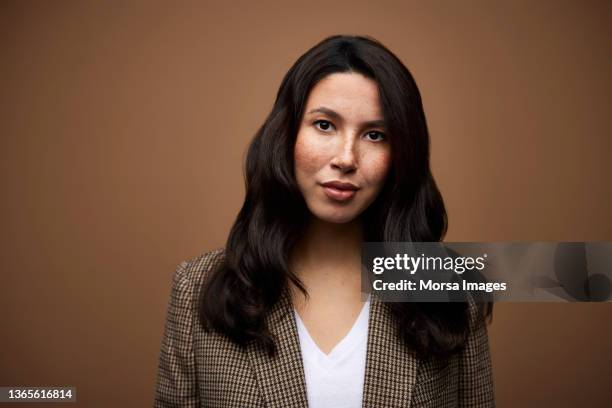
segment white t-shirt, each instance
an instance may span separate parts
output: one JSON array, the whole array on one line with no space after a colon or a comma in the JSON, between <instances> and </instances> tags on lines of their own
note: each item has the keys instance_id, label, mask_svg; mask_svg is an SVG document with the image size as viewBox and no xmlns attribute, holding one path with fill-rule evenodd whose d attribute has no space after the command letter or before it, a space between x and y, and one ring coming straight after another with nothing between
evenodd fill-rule
<instances>
[{"instance_id":1,"label":"white t-shirt","mask_svg":"<svg viewBox=\"0 0 612 408\"><path fill-rule=\"evenodd\" d=\"M312 339L298 313L294 307L304 369L308 404L309 408L361 408L362 404L363 387L365 370L370 299L370 294L353 326L344 338L327 354L323 353Z\"/></svg>"}]
</instances>

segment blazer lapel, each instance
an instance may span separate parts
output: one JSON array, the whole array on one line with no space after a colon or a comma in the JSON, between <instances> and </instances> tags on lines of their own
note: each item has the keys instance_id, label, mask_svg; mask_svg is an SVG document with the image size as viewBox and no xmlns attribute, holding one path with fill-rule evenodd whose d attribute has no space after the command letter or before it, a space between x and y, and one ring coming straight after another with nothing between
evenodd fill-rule
<instances>
[{"instance_id":1,"label":"blazer lapel","mask_svg":"<svg viewBox=\"0 0 612 408\"><path fill-rule=\"evenodd\" d=\"M386 307L385 303L380 301L373 292L371 299L368 334L368 340L362 408L397 407L409 407L416 380L418 365L418 360L414 352L412 351L400 341L397 332L397 323Z\"/></svg>"},{"instance_id":2,"label":"blazer lapel","mask_svg":"<svg viewBox=\"0 0 612 408\"><path fill-rule=\"evenodd\" d=\"M409 408L418 368L418 360L415 354L399 340L397 333L397 323L386 307L373 293L370 307L367 350L362 408ZM253 343L248 346L247 351L263 397L268 408L308 408L303 366L296 324L289 292L285 290L277 303L267 318L268 328L277 340L277 356L270 359L262 347Z\"/></svg>"},{"instance_id":3,"label":"blazer lapel","mask_svg":"<svg viewBox=\"0 0 612 408\"><path fill-rule=\"evenodd\" d=\"M293 307L288 290L284 290L280 299L267 317L267 324L270 331L275 337L277 344L277 357L269 358L265 350L259 345L252 343L247 347L247 352L257 379L263 397L268 408L308 408L307 400L304 373L297 329L293 312Z\"/></svg>"}]
</instances>

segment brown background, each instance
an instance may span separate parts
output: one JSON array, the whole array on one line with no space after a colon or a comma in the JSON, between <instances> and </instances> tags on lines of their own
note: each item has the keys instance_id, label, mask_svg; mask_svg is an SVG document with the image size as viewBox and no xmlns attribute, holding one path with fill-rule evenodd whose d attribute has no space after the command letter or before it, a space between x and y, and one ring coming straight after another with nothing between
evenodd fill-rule
<instances>
[{"instance_id":1,"label":"brown background","mask_svg":"<svg viewBox=\"0 0 612 408\"><path fill-rule=\"evenodd\" d=\"M0 112L2 199L0 308L3 312L0 354L0 385L72 385L78 388L79 407L151 406L171 274L179 262L223 245L243 197L242 162L248 142L269 111L282 76L299 55L327 35L339 33L370 34L384 43L411 69L421 89L432 138L433 170L446 201L450 222L447 241L612 240L611 123L609 117L612 101L611 3L602 1L403 2L308 1L289 5L284 1L206 2L95 2L3 1L0 6ZM608 304L498 304L490 331L497 406L610 406L612 367L612 307Z\"/></svg>"}]
</instances>

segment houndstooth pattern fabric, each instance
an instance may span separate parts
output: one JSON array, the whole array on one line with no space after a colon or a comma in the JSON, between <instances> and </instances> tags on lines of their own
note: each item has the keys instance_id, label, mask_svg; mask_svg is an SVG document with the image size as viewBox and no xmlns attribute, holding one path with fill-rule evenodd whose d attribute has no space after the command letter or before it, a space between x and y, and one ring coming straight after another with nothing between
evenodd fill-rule
<instances>
[{"instance_id":1,"label":"houndstooth pattern fabric","mask_svg":"<svg viewBox=\"0 0 612 408\"><path fill-rule=\"evenodd\" d=\"M306 389L299 340L289 292L285 291L279 302L267 317L268 326L279 342L278 355L270 359L263 349L252 343L244 350L216 332L205 333L197 317L197 294L208 272L224 260L224 249L220 248L179 264L173 276L171 293L160 353L154 404L156 408L184 407L245 408L290 408L307 407ZM368 340L362 408L439 407L494 407L491 365L486 325L474 318L475 305L471 304L471 334L464 352L449 359L420 359L398 339L396 322L384 303L372 295L370 309Z\"/></svg>"}]
</instances>

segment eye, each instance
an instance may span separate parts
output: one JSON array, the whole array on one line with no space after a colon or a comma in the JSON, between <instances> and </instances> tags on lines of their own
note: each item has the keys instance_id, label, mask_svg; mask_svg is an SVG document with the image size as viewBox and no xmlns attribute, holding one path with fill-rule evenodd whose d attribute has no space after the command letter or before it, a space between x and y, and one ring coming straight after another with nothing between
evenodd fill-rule
<instances>
[{"instance_id":1,"label":"eye","mask_svg":"<svg viewBox=\"0 0 612 408\"><path fill-rule=\"evenodd\" d=\"M324 120L316 120L313 124L316 128L324 132L328 132L332 130L333 130L333 125L331 122Z\"/></svg>"},{"instance_id":2,"label":"eye","mask_svg":"<svg viewBox=\"0 0 612 408\"><path fill-rule=\"evenodd\" d=\"M381 132L377 131L371 131L367 133L366 134L365 136L369 138L371 141L378 142L385 140L386 136Z\"/></svg>"}]
</instances>

